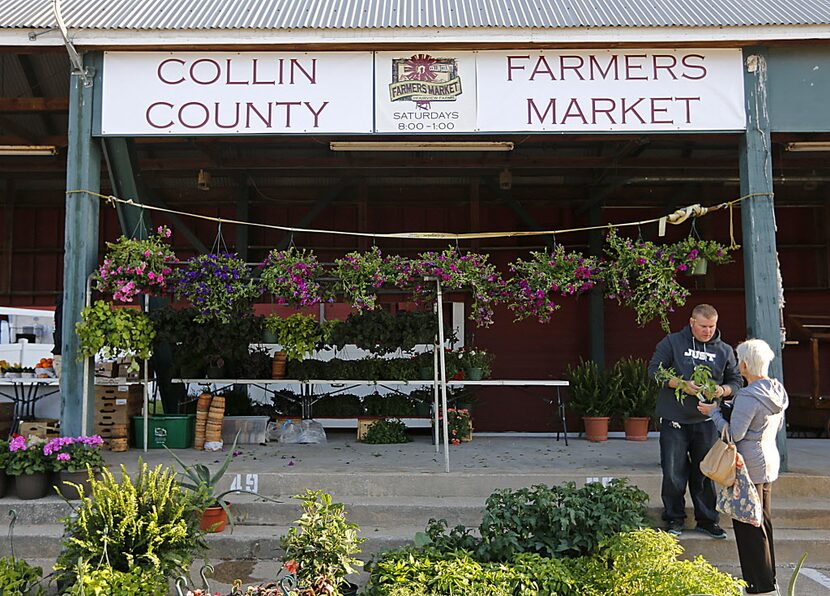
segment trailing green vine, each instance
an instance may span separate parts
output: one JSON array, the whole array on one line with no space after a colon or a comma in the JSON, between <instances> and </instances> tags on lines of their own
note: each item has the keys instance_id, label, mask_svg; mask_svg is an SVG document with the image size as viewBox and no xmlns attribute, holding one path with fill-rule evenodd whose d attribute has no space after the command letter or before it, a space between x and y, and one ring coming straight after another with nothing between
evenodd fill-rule
<instances>
[{"instance_id":1,"label":"trailing green vine","mask_svg":"<svg viewBox=\"0 0 830 596\"><path fill-rule=\"evenodd\" d=\"M115 308L107 302L97 300L92 306L84 308L81 313L81 320L76 325L76 331L80 342L79 359L93 357L100 352L106 358L113 358L129 356L146 360L152 356L152 346L156 333L150 318L142 312L133 308ZM139 370L139 363L135 359L131 362L130 370Z\"/></svg>"}]
</instances>

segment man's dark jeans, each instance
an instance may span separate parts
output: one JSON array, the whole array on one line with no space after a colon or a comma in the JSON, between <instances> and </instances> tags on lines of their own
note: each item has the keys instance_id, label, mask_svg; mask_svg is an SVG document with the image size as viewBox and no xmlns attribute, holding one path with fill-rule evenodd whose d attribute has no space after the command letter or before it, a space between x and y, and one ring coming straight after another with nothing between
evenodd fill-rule
<instances>
[{"instance_id":1,"label":"man's dark jeans","mask_svg":"<svg viewBox=\"0 0 830 596\"><path fill-rule=\"evenodd\" d=\"M662 498L664 506L663 519L667 521L685 521L685 492L688 485L694 507L696 522L701 523L717 523L718 515L715 507L716 501L713 482L701 473L699 465L717 438L717 432L713 421L708 421L692 424L682 424L663 419L661 423L660 442L662 475Z\"/></svg>"}]
</instances>

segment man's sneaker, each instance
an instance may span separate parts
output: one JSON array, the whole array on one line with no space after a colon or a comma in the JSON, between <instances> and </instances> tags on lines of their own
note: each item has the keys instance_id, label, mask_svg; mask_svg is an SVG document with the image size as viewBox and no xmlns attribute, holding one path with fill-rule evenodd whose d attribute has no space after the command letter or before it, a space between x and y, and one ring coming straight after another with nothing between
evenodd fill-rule
<instances>
[{"instance_id":1,"label":"man's sneaker","mask_svg":"<svg viewBox=\"0 0 830 596\"><path fill-rule=\"evenodd\" d=\"M710 522L708 523L698 523L696 530L697 531L719 540L727 538L726 532L716 523Z\"/></svg>"},{"instance_id":2,"label":"man's sneaker","mask_svg":"<svg viewBox=\"0 0 830 596\"><path fill-rule=\"evenodd\" d=\"M674 536L679 537L684 529L684 525L683 521L677 520L669 521L666 531L670 534Z\"/></svg>"}]
</instances>

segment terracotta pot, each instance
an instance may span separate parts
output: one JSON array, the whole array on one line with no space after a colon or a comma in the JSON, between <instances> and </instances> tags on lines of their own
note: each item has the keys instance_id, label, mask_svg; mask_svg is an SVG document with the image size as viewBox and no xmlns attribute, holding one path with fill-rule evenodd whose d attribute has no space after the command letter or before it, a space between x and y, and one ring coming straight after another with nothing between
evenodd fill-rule
<instances>
[{"instance_id":1,"label":"terracotta pot","mask_svg":"<svg viewBox=\"0 0 830 596\"><path fill-rule=\"evenodd\" d=\"M287 356L285 352L275 352L272 363L272 379L280 379L285 377L286 368Z\"/></svg>"},{"instance_id":2,"label":"terracotta pot","mask_svg":"<svg viewBox=\"0 0 830 596\"><path fill-rule=\"evenodd\" d=\"M632 417L624 420L625 438L630 441L646 441L648 437L648 429L650 418L648 417Z\"/></svg>"},{"instance_id":3,"label":"terracotta pot","mask_svg":"<svg viewBox=\"0 0 830 596\"><path fill-rule=\"evenodd\" d=\"M80 495L76 487L66 483L76 484L83 487L84 496L90 496L91 492L89 479L87 470L74 472L62 471L58 472L58 477L55 484L60 494L65 498L69 500L76 500L80 499ZM97 478L100 472L94 472Z\"/></svg>"},{"instance_id":4,"label":"terracotta pot","mask_svg":"<svg viewBox=\"0 0 830 596\"><path fill-rule=\"evenodd\" d=\"M16 493L20 499L27 500L39 499L47 495L49 491L50 483L46 472L39 472L37 473L17 476L15 481Z\"/></svg>"},{"instance_id":5,"label":"terracotta pot","mask_svg":"<svg viewBox=\"0 0 830 596\"><path fill-rule=\"evenodd\" d=\"M203 512L200 527L203 531L211 533L218 533L224 530L228 521L227 514L221 506L215 505L208 508Z\"/></svg>"},{"instance_id":6,"label":"terracotta pot","mask_svg":"<svg viewBox=\"0 0 830 596\"><path fill-rule=\"evenodd\" d=\"M608 434L609 417L583 417L584 426L587 440L594 442L598 442L607 441Z\"/></svg>"}]
</instances>

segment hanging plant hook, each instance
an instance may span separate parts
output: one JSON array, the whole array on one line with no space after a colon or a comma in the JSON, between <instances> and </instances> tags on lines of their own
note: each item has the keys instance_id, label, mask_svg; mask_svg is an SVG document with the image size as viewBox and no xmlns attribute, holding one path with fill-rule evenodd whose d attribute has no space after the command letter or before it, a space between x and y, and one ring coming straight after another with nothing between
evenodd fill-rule
<instances>
[{"instance_id":1,"label":"hanging plant hook","mask_svg":"<svg viewBox=\"0 0 830 596\"><path fill-rule=\"evenodd\" d=\"M210 594L210 587L209 582L206 576L208 573L212 577L215 570L212 564L207 563L201 567L200 571L200 575L202 582L202 586L206 593Z\"/></svg>"},{"instance_id":2,"label":"hanging plant hook","mask_svg":"<svg viewBox=\"0 0 830 596\"><path fill-rule=\"evenodd\" d=\"M11 558L15 560L14 547L14 528L18 515L15 509L10 509L8 514L11 518L9 525L9 531L8 533L10 546Z\"/></svg>"}]
</instances>

